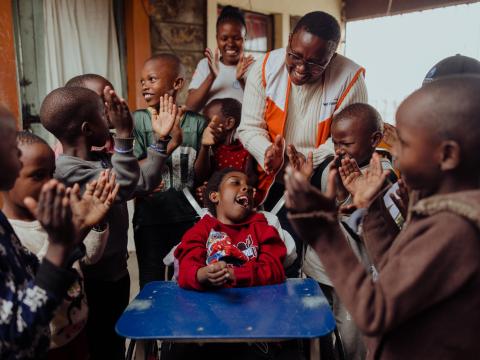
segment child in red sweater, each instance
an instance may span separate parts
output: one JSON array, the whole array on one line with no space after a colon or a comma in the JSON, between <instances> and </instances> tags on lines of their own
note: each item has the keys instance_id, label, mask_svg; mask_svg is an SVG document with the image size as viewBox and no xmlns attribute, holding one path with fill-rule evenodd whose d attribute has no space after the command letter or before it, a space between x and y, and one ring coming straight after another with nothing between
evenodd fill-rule
<instances>
[{"instance_id":1,"label":"child in red sweater","mask_svg":"<svg viewBox=\"0 0 480 360\"><path fill-rule=\"evenodd\" d=\"M200 290L204 290L214 287L242 287L282 283L285 279L283 261L286 255L286 248L276 229L268 224L264 215L253 211L253 189L250 185L246 174L235 169L227 168L213 174L206 188L205 197L211 215L206 215L184 235L180 244L174 253L179 262L179 271L178 282L181 287Z\"/></svg>"}]
</instances>

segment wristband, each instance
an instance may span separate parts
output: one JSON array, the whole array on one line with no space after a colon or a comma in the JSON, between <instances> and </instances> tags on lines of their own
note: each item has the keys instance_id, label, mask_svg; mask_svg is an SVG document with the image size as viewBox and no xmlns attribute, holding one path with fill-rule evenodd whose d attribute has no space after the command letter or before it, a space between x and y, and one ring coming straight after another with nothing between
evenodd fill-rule
<instances>
[{"instance_id":1,"label":"wristband","mask_svg":"<svg viewBox=\"0 0 480 360\"><path fill-rule=\"evenodd\" d=\"M116 147L114 147L114 151L120 154L125 154L133 152L133 147L127 149L123 149Z\"/></svg>"},{"instance_id":2,"label":"wristband","mask_svg":"<svg viewBox=\"0 0 480 360\"><path fill-rule=\"evenodd\" d=\"M167 146L171 139L171 136L169 136L164 139L157 139L155 143L152 144L148 147L155 151L161 154L167 154Z\"/></svg>"},{"instance_id":3,"label":"wristband","mask_svg":"<svg viewBox=\"0 0 480 360\"><path fill-rule=\"evenodd\" d=\"M106 222L101 222L103 223L96 224L96 225L92 227L92 230L96 232L104 232L106 229L108 225L108 223Z\"/></svg>"}]
</instances>

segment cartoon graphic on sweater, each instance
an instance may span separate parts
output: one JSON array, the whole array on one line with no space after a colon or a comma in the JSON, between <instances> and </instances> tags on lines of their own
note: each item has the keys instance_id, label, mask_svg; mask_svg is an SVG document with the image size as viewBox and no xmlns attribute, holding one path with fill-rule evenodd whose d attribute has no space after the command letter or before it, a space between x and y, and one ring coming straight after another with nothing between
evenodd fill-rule
<instances>
[{"instance_id":1,"label":"cartoon graphic on sweater","mask_svg":"<svg viewBox=\"0 0 480 360\"><path fill-rule=\"evenodd\" d=\"M207 248L207 256L206 263L207 265L215 263L219 261L224 261L229 264L236 265L240 265L246 262L250 259L246 254L233 244L230 238L226 233L222 232L216 231L212 229L209 234L206 244Z\"/></svg>"}]
</instances>

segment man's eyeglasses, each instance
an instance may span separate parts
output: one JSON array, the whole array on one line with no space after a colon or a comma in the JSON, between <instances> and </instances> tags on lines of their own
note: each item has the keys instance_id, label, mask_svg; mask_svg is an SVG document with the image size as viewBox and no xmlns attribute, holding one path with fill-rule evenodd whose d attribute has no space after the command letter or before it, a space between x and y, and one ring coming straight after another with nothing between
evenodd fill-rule
<instances>
[{"instance_id":1,"label":"man's eyeglasses","mask_svg":"<svg viewBox=\"0 0 480 360\"><path fill-rule=\"evenodd\" d=\"M309 61L304 60L303 58L298 55L287 50L287 56L289 60L293 65L298 66L303 65L309 69L312 74L316 73L320 73L324 72L327 67L329 63L331 58L330 57L326 64L322 65L315 62Z\"/></svg>"}]
</instances>

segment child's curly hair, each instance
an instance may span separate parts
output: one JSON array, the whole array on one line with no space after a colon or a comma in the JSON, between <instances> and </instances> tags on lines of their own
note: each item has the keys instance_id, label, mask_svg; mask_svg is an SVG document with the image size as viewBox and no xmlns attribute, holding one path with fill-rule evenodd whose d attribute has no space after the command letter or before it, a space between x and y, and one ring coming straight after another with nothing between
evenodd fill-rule
<instances>
[{"instance_id":1,"label":"child's curly hair","mask_svg":"<svg viewBox=\"0 0 480 360\"><path fill-rule=\"evenodd\" d=\"M237 169L233 168L224 168L224 169L214 172L210 178L205 189L204 194L204 203L207 208L212 215L216 216L216 205L210 200L209 195L213 192L218 192L221 183L225 176L232 172L242 172Z\"/></svg>"}]
</instances>

